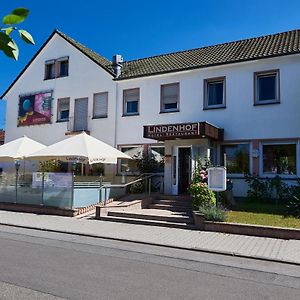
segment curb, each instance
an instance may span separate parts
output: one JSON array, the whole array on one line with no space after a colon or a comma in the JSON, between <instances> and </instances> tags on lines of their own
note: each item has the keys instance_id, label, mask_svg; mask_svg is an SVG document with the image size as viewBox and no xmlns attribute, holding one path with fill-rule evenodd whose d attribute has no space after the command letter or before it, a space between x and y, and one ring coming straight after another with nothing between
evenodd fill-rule
<instances>
[{"instance_id":1,"label":"curb","mask_svg":"<svg viewBox=\"0 0 300 300\"><path fill-rule=\"evenodd\" d=\"M37 230L47 232L61 233L64 234L80 236L95 238L99 238L108 240L128 242L139 244L169 248L182 250L202 252L207 253L223 255L233 257L245 258L250 259L280 263L292 265L296 265L300 266L300 262L291 261L287 260L282 260L269 258L258 256L253 256L233 253L233 252L215 250L211 250L203 248L191 248L178 246L161 244L157 243L146 242L121 238L107 237L94 234L88 234L84 233L74 232L45 228L29 226L9 224L0 222L0 225L4 226L21 228L28 229Z\"/></svg>"}]
</instances>

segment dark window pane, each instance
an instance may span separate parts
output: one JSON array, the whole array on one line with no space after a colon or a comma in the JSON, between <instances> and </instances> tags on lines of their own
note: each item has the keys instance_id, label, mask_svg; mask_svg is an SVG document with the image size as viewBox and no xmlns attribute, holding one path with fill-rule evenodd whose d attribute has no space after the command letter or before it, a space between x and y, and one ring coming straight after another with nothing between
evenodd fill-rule
<instances>
[{"instance_id":1,"label":"dark window pane","mask_svg":"<svg viewBox=\"0 0 300 300\"><path fill-rule=\"evenodd\" d=\"M138 101L129 101L131 102L127 102L127 113L129 114L138 113Z\"/></svg>"},{"instance_id":2,"label":"dark window pane","mask_svg":"<svg viewBox=\"0 0 300 300\"><path fill-rule=\"evenodd\" d=\"M224 152L226 155L227 164L226 165L228 174L229 173L249 173L249 144L238 144L234 145L223 145L222 148L222 160L224 157Z\"/></svg>"},{"instance_id":3,"label":"dark window pane","mask_svg":"<svg viewBox=\"0 0 300 300\"><path fill-rule=\"evenodd\" d=\"M53 79L54 77L54 64L46 64L46 72L45 79Z\"/></svg>"},{"instance_id":4,"label":"dark window pane","mask_svg":"<svg viewBox=\"0 0 300 300\"><path fill-rule=\"evenodd\" d=\"M67 60L65 61L61 61L60 64L60 77L67 76L68 76L68 62Z\"/></svg>"},{"instance_id":5,"label":"dark window pane","mask_svg":"<svg viewBox=\"0 0 300 300\"><path fill-rule=\"evenodd\" d=\"M223 82L212 82L208 83L208 106L215 105L222 105L223 103L223 95L224 97L223 88Z\"/></svg>"},{"instance_id":6,"label":"dark window pane","mask_svg":"<svg viewBox=\"0 0 300 300\"><path fill-rule=\"evenodd\" d=\"M258 77L258 100L261 101L272 100L276 100L276 75L267 75L269 76L264 76Z\"/></svg>"},{"instance_id":7,"label":"dark window pane","mask_svg":"<svg viewBox=\"0 0 300 300\"><path fill-rule=\"evenodd\" d=\"M69 119L69 110L63 110L65 111L61 111L60 116L60 118L61 120L65 120Z\"/></svg>"},{"instance_id":8,"label":"dark window pane","mask_svg":"<svg viewBox=\"0 0 300 300\"><path fill-rule=\"evenodd\" d=\"M296 144L287 144L285 145L263 145L263 173L284 174L296 174Z\"/></svg>"},{"instance_id":9,"label":"dark window pane","mask_svg":"<svg viewBox=\"0 0 300 300\"><path fill-rule=\"evenodd\" d=\"M177 102L175 103L168 103L164 104L164 110L178 109L177 108Z\"/></svg>"}]
</instances>

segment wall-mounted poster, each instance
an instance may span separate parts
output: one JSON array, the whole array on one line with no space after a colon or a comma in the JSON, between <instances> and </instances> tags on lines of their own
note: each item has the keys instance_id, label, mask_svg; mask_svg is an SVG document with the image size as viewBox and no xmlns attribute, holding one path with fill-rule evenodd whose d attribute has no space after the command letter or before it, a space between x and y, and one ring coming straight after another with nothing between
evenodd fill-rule
<instances>
[{"instance_id":1,"label":"wall-mounted poster","mask_svg":"<svg viewBox=\"0 0 300 300\"><path fill-rule=\"evenodd\" d=\"M19 97L19 107L18 122L18 126L25 126L43 124L51 123L51 109L52 95L52 91L48 92L42 92L38 93Z\"/></svg>"}]
</instances>

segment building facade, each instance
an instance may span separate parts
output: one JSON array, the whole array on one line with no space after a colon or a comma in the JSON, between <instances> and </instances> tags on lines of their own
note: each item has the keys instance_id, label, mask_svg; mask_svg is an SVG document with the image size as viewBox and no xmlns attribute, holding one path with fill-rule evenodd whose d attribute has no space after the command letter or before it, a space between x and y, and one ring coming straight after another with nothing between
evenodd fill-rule
<instances>
[{"instance_id":1,"label":"building facade","mask_svg":"<svg viewBox=\"0 0 300 300\"><path fill-rule=\"evenodd\" d=\"M225 157L228 176L234 180L234 196L245 196L247 189L244 179L244 173L250 173L264 177L273 177L277 175L291 183L300 173L300 87L298 80L300 73L300 30L288 32L218 45L162 55L138 60L124 62L120 56L115 56L112 62L102 57L59 31L54 32L31 61L2 96L7 102L6 142L17 138L25 134L39 142L49 145L77 132L85 130L95 137L128 153L134 153L146 149L164 158L164 191L168 194L185 193L198 157L202 159L209 158L214 165L223 165ZM117 174L135 174L136 170L133 163L120 162L118 167L106 167L106 176L111 179Z\"/></svg>"}]
</instances>

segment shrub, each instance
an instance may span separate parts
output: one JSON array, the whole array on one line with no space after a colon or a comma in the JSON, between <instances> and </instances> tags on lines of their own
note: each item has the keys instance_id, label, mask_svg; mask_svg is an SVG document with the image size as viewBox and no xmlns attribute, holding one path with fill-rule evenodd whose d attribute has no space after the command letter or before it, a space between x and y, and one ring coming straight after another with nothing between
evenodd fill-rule
<instances>
[{"instance_id":1,"label":"shrub","mask_svg":"<svg viewBox=\"0 0 300 300\"><path fill-rule=\"evenodd\" d=\"M225 211L221 208L216 206L200 206L199 208L199 212L203 214L204 214L204 216L205 220L209 221L224 222L226 219L226 215Z\"/></svg>"},{"instance_id":2,"label":"shrub","mask_svg":"<svg viewBox=\"0 0 300 300\"><path fill-rule=\"evenodd\" d=\"M216 198L214 192L208 189L208 187L206 183L198 182L200 183L194 183L190 185L189 190L190 193L193 199L193 208L198 210L200 206L215 206L216 204Z\"/></svg>"},{"instance_id":3,"label":"shrub","mask_svg":"<svg viewBox=\"0 0 300 300\"><path fill-rule=\"evenodd\" d=\"M291 188L291 196L287 202L286 207L286 211L288 215L291 215L297 218L300 218L300 178L298 178L298 186L295 186Z\"/></svg>"},{"instance_id":4,"label":"shrub","mask_svg":"<svg viewBox=\"0 0 300 300\"><path fill-rule=\"evenodd\" d=\"M130 187L130 193L135 193L135 194L139 193L143 193L145 190L145 186L144 182L140 181L139 182L133 183Z\"/></svg>"},{"instance_id":5,"label":"shrub","mask_svg":"<svg viewBox=\"0 0 300 300\"><path fill-rule=\"evenodd\" d=\"M256 202L265 202L271 199L272 193L272 189L270 179L262 180L257 177L259 176L254 176L247 174L245 176L245 180L248 184L250 189L247 192L247 196L248 200Z\"/></svg>"}]
</instances>

